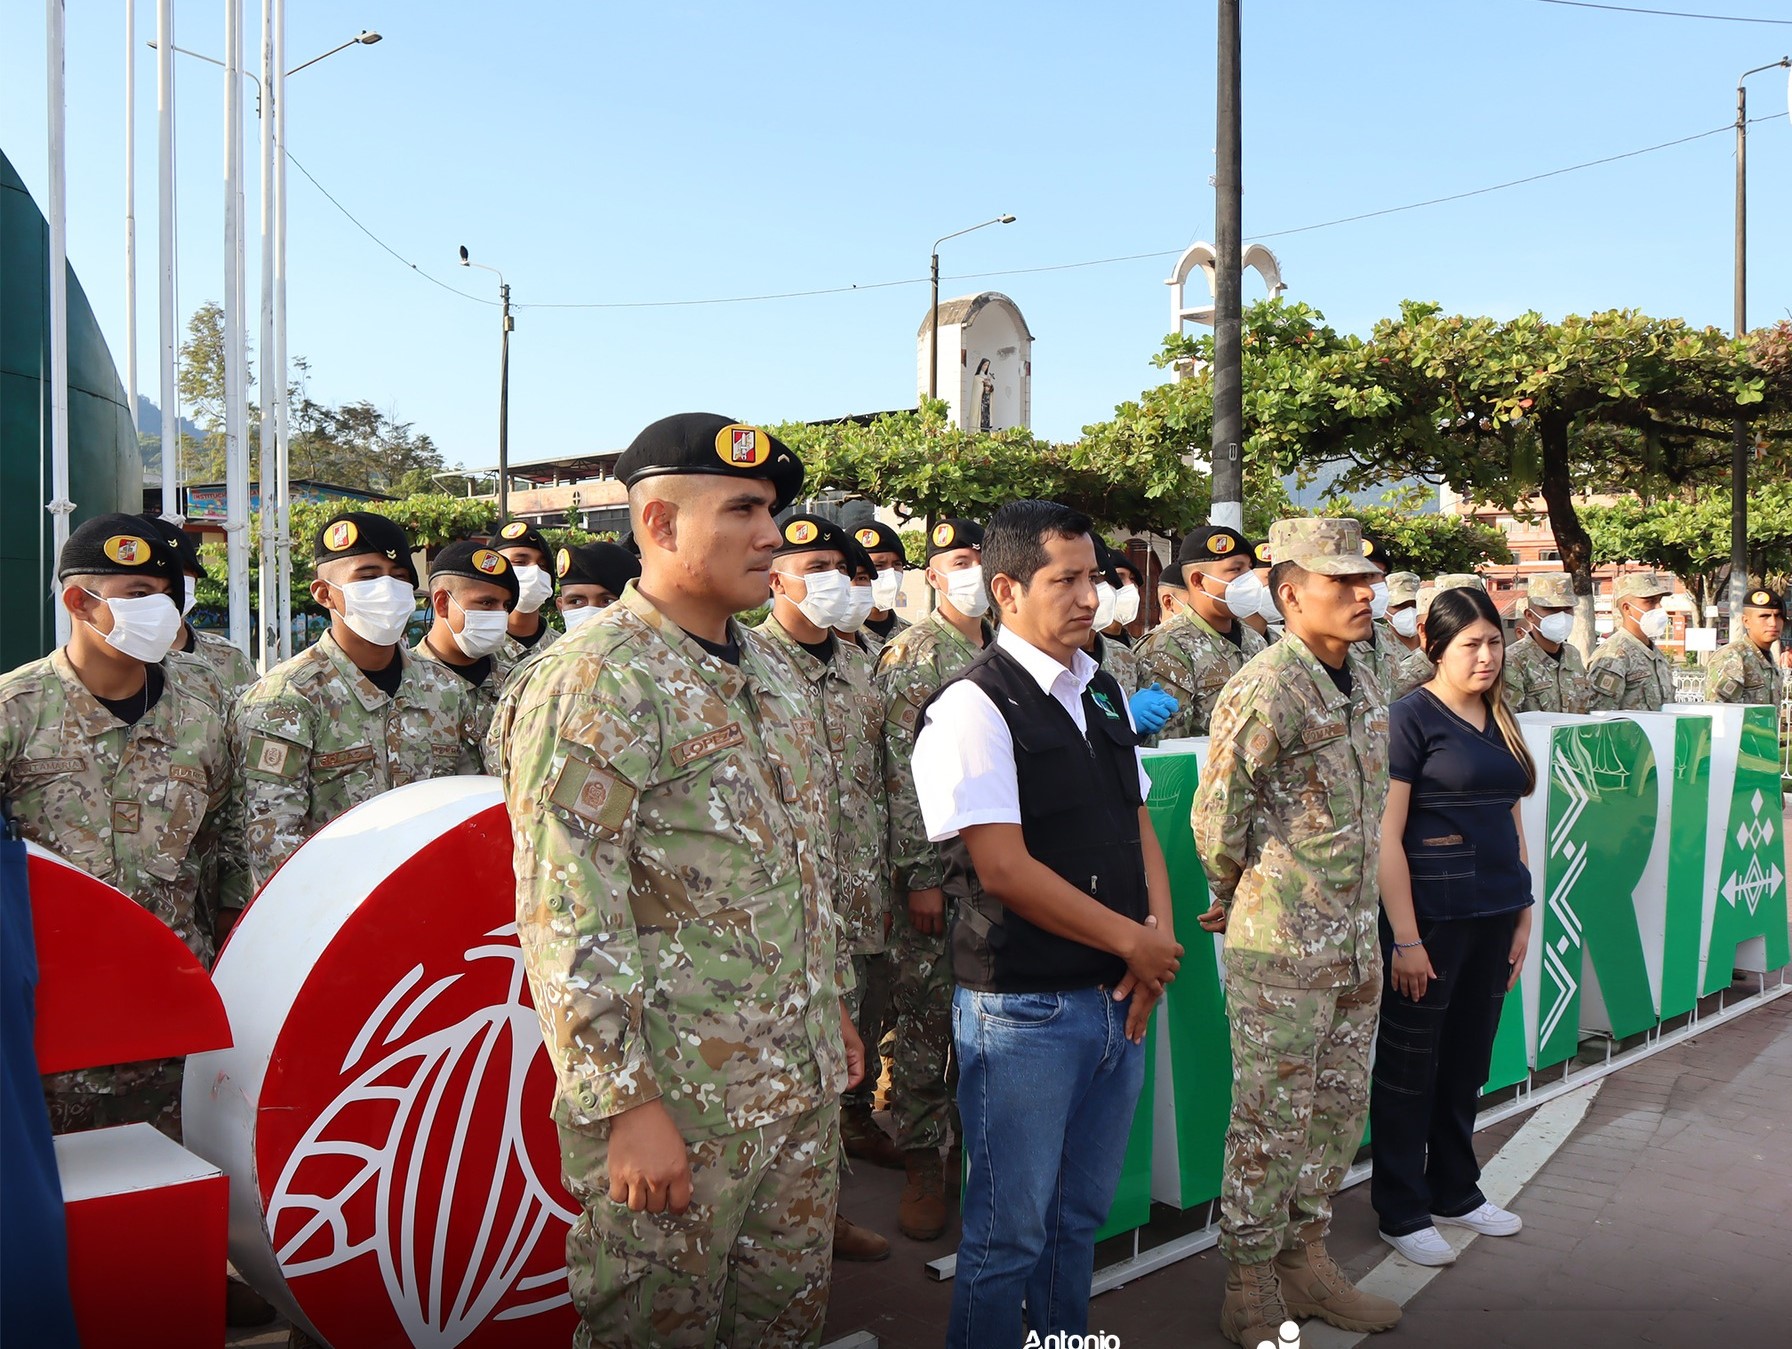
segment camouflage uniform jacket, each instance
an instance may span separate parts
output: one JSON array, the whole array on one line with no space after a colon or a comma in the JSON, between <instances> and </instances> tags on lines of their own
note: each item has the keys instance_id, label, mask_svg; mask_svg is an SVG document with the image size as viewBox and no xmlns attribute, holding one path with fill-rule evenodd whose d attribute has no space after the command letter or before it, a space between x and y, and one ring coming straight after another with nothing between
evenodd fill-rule
<instances>
[{"instance_id":1,"label":"camouflage uniform jacket","mask_svg":"<svg viewBox=\"0 0 1792 1349\"><path fill-rule=\"evenodd\" d=\"M192 650L183 654L190 659L196 658L208 666L216 678L224 696L226 710L232 707L246 689L253 685L258 677L256 670L246 655L230 641L214 633L191 629L193 640Z\"/></svg>"},{"instance_id":2,"label":"camouflage uniform jacket","mask_svg":"<svg viewBox=\"0 0 1792 1349\"><path fill-rule=\"evenodd\" d=\"M493 753L496 739L490 735L499 698L514 667L506 655L514 643L510 638L491 656L491 667L485 679L477 686L469 684L445 661L429 648L427 637L411 649L411 654L453 676L471 702L471 745L483 765L479 771L497 775L501 766ZM536 653L544 649L545 642L536 644Z\"/></svg>"},{"instance_id":3,"label":"camouflage uniform jacket","mask_svg":"<svg viewBox=\"0 0 1792 1349\"><path fill-rule=\"evenodd\" d=\"M1354 645L1353 649L1363 656L1375 671L1387 698L1391 703L1397 668L1407 653L1390 626L1383 620L1376 620L1373 625L1370 637Z\"/></svg>"},{"instance_id":4,"label":"camouflage uniform jacket","mask_svg":"<svg viewBox=\"0 0 1792 1349\"><path fill-rule=\"evenodd\" d=\"M1707 670L1707 695L1710 702L1777 706L1783 697L1783 679L1770 654L1763 651L1744 633L1736 637L1714 656Z\"/></svg>"},{"instance_id":5,"label":"camouflage uniform jacket","mask_svg":"<svg viewBox=\"0 0 1792 1349\"><path fill-rule=\"evenodd\" d=\"M1397 701L1431 680L1437 671L1421 646L1401 653L1397 658L1393 667L1392 682L1389 692L1389 702Z\"/></svg>"},{"instance_id":6,"label":"camouflage uniform jacket","mask_svg":"<svg viewBox=\"0 0 1792 1349\"><path fill-rule=\"evenodd\" d=\"M883 777L883 704L873 682L873 657L837 636L833 659L818 661L789 634L773 615L753 630L768 639L813 692L813 707L825 738L826 808L837 884L832 897L851 955L871 955L885 950L885 922L891 898L888 863L888 809Z\"/></svg>"},{"instance_id":7,"label":"camouflage uniform jacket","mask_svg":"<svg viewBox=\"0 0 1792 1349\"><path fill-rule=\"evenodd\" d=\"M880 635L868 626L861 628L858 635L863 641L865 649L875 665L885 647L903 632L911 627L911 623L897 615L894 625L887 636Z\"/></svg>"},{"instance_id":8,"label":"camouflage uniform jacket","mask_svg":"<svg viewBox=\"0 0 1792 1349\"><path fill-rule=\"evenodd\" d=\"M618 602L572 634L506 690L500 716L506 799L513 827L519 939L557 1080L555 1117L581 1128L659 1098L687 1140L750 1129L821 1106L846 1086L840 994L852 985L851 960L828 896L833 877L826 837L828 775L812 706L797 674L765 639L730 624L742 656L738 667L710 655L643 597L631 582Z\"/></svg>"},{"instance_id":9,"label":"camouflage uniform jacket","mask_svg":"<svg viewBox=\"0 0 1792 1349\"><path fill-rule=\"evenodd\" d=\"M144 718L127 728L92 696L61 649L0 677L0 793L12 799L25 836L123 892L164 922L202 962L211 963L217 894L203 880L215 872L223 807L231 788L231 758L211 686L195 681L182 664L165 665L165 690Z\"/></svg>"},{"instance_id":10,"label":"camouflage uniform jacket","mask_svg":"<svg viewBox=\"0 0 1792 1349\"><path fill-rule=\"evenodd\" d=\"M1645 643L1621 626L1596 649L1587 668L1591 690L1589 711L1623 710L1636 711L1656 711L1675 701L1675 682L1671 665L1659 649Z\"/></svg>"},{"instance_id":11,"label":"camouflage uniform jacket","mask_svg":"<svg viewBox=\"0 0 1792 1349\"><path fill-rule=\"evenodd\" d=\"M1141 671L1139 655L1135 649L1121 642L1098 633L1094 638L1094 649L1090 652L1100 668L1111 674L1129 699L1141 686Z\"/></svg>"},{"instance_id":12,"label":"camouflage uniform jacket","mask_svg":"<svg viewBox=\"0 0 1792 1349\"><path fill-rule=\"evenodd\" d=\"M1507 651L1504 678L1506 693L1515 712L1532 711L1581 714L1589 711L1591 692L1585 661L1572 643L1563 643L1558 654L1553 657L1528 636L1513 644Z\"/></svg>"},{"instance_id":13,"label":"camouflage uniform jacket","mask_svg":"<svg viewBox=\"0 0 1792 1349\"><path fill-rule=\"evenodd\" d=\"M541 633L533 645L526 645L508 634L494 659L502 662L506 670L511 670L531 656L545 651L563 634L548 623L543 616Z\"/></svg>"},{"instance_id":14,"label":"camouflage uniform jacket","mask_svg":"<svg viewBox=\"0 0 1792 1349\"><path fill-rule=\"evenodd\" d=\"M473 703L461 678L398 647L404 669L397 695L391 699L356 668L329 632L315 645L269 671L240 700L232 720L232 743L239 783L242 843L249 880L257 891L299 845L346 810L398 786L439 777L482 772L473 730ZM226 903L247 904L250 894L227 894Z\"/></svg>"},{"instance_id":15,"label":"camouflage uniform jacket","mask_svg":"<svg viewBox=\"0 0 1792 1349\"><path fill-rule=\"evenodd\" d=\"M898 895L942 886L946 865L937 846L928 841L913 780L911 763L921 708L944 684L967 668L981 650L948 623L938 608L928 618L895 634L881 653L875 674L884 709L884 772L890 820L889 862ZM983 635L986 643L991 638L986 624Z\"/></svg>"},{"instance_id":16,"label":"camouflage uniform jacket","mask_svg":"<svg viewBox=\"0 0 1792 1349\"><path fill-rule=\"evenodd\" d=\"M1339 692L1304 642L1291 633L1229 681L1214 710L1209 754L1190 814L1195 842L1215 898L1230 912L1225 944L1228 968L1264 983L1305 987L1356 987L1379 970L1377 875L1381 819L1388 788L1387 703L1367 659L1354 648L1347 657L1354 684L1349 697Z\"/></svg>"},{"instance_id":17,"label":"camouflage uniform jacket","mask_svg":"<svg viewBox=\"0 0 1792 1349\"><path fill-rule=\"evenodd\" d=\"M1147 684L1156 682L1182 705L1157 734L1158 740L1207 735L1215 701L1229 679L1269 644L1242 620L1233 620L1242 642L1236 646L1190 609L1184 609L1144 638L1137 651L1140 679Z\"/></svg>"}]
</instances>

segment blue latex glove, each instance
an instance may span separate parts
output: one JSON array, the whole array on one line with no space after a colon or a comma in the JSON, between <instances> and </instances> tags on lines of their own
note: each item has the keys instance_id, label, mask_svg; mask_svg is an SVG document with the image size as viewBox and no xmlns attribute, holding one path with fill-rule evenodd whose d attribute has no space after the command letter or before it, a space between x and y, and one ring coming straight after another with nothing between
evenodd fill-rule
<instances>
[{"instance_id":1,"label":"blue latex glove","mask_svg":"<svg viewBox=\"0 0 1792 1349\"><path fill-rule=\"evenodd\" d=\"M1129 699L1129 706L1135 723L1140 732L1147 735L1155 735L1179 709L1179 703L1175 698L1165 692L1155 683L1147 688L1141 688Z\"/></svg>"}]
</instances>

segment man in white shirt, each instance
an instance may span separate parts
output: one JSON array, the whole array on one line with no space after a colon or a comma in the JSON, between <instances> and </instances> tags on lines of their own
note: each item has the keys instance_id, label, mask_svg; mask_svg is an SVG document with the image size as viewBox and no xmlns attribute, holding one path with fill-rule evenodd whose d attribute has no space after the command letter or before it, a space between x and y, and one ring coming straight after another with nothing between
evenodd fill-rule
<instances>
[{"instance_id":1,"label":"man in white shirt","mask_svg":"<svg viewBox=\"0 0 1792 1349\"><path fill-rule=\"evenodd\" d=\"M1143 1076L1145 1032L1152 1008L1177 969L1183 948L1173 940L1167 871L1144 804L1149 788L1121 689L1087 654L1099 576L1089 517L1053 502L1019 501L999 509L986 528L981 556L1002 624L995 642L929 704L913 757L914 780L929 839L945 844L948 888L962 896L951 937L955 990L953 1020L967 1176L948 1346L1019 1345L1024 1300L1029 1327L1040 1334L1086 1335L1095 1235L1113 1200Z\"/></svg>"}]
</instances>

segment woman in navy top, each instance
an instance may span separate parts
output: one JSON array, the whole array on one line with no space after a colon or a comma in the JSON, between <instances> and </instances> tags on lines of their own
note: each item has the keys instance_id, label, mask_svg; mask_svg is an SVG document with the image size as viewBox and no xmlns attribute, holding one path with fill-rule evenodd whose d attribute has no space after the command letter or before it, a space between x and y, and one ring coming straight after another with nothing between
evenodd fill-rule
<instances>
[{"instance_id":1,"label":"woman in navy top","mask_svg":"<svg viewBox=\"0 0 1792 1349\"><path fill-rule=\"evenodd\" d=\"M1516 981L1530 937L1532 895L1518 805L1535 787L1535 768L1502 688L1503 634L1498 612L1482 589L1460 588L1438 593L1425 619L1425 652L1437 669L1432 679L1390 708L1389 785L1380 852L1381 930L1386 966L1371 1100L1372 1196L1383 1238L1409 1259L1434 1266L1453 1262L1456 1255L1437 1230L1442 1223L1502 1237L1520 1231L1520 1218L1486 1201L1472 1141L1477 1101L1487 1076L1505 995Z\"/></svg>"}]
</instances>

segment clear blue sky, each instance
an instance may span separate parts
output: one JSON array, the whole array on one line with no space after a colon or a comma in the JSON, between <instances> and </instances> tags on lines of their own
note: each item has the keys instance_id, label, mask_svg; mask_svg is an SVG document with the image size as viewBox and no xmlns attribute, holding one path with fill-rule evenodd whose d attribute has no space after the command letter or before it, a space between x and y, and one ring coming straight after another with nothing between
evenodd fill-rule
<instances>
[{"instance_id":1,"label":"clear blue sky","mask_svg":"<svg viewBox=\"0 0 1792 1349\"><path fill-rule=\"evenodd\" d=\"M1170 257L943 283L944 296L994 288L1014 296L1035 332L1035 429L1065 439L1158 379L1148 362L1168 325L1165 279L1176 251L1213 230L1214 8L1210 3L558 4L296 0L289 5L289 67L370 26L386 40L340 53L289 82L290 151L391 248L454 287L492 298L496 278L455 266L458 245L504 268L518 304L705 299L923 278L933 238L1008 210L1020 218L944 246L948 278L1164 250ZM1792 28L1569 9L1532 0L1395 0L1358 4L1245 0L1245 238L1472 189L1728 125L1739 73L1792 51ZM1728 134L1473 199L1274 239L1290 290L1343 328L1363 332L1407 296L1501 316L1629 306L1727 327L1731 316L1733 138ZM514 459L621 446L651 418L696 407L754 420L805 419L910 405L926 287L904 286L759 303L631 309L519 309L512 353L511 452ZM452 464L495 459L497 314L429 283L382 251L290 169L290 352L311 360L310 394L326 403L367 398L434 437ZM115 0L69 4L69 249L123 370L123 5ZM222 294L222 71L182 58L178 75L181 310ZM1751 127L1750 321L1785 316L1792 301L1792 136L1784 75L1751 79L1751 112L1779 116ZM0 8L0 141L41 203L46 185L42 4L16 0ZM139 384L156 395L155 54L138 49ZM221 55L222 5L179 3L178 45ZM1729 15L1792 18L1778 0L1638 0ZM245 133L253 231L257 131ZM138 0L138 41L154 35L155 4ZM247 49L257 49L260 7L249 1ZM251 233L247 259L253 317L258 253Z\"/></svg>"}]
</instances>

